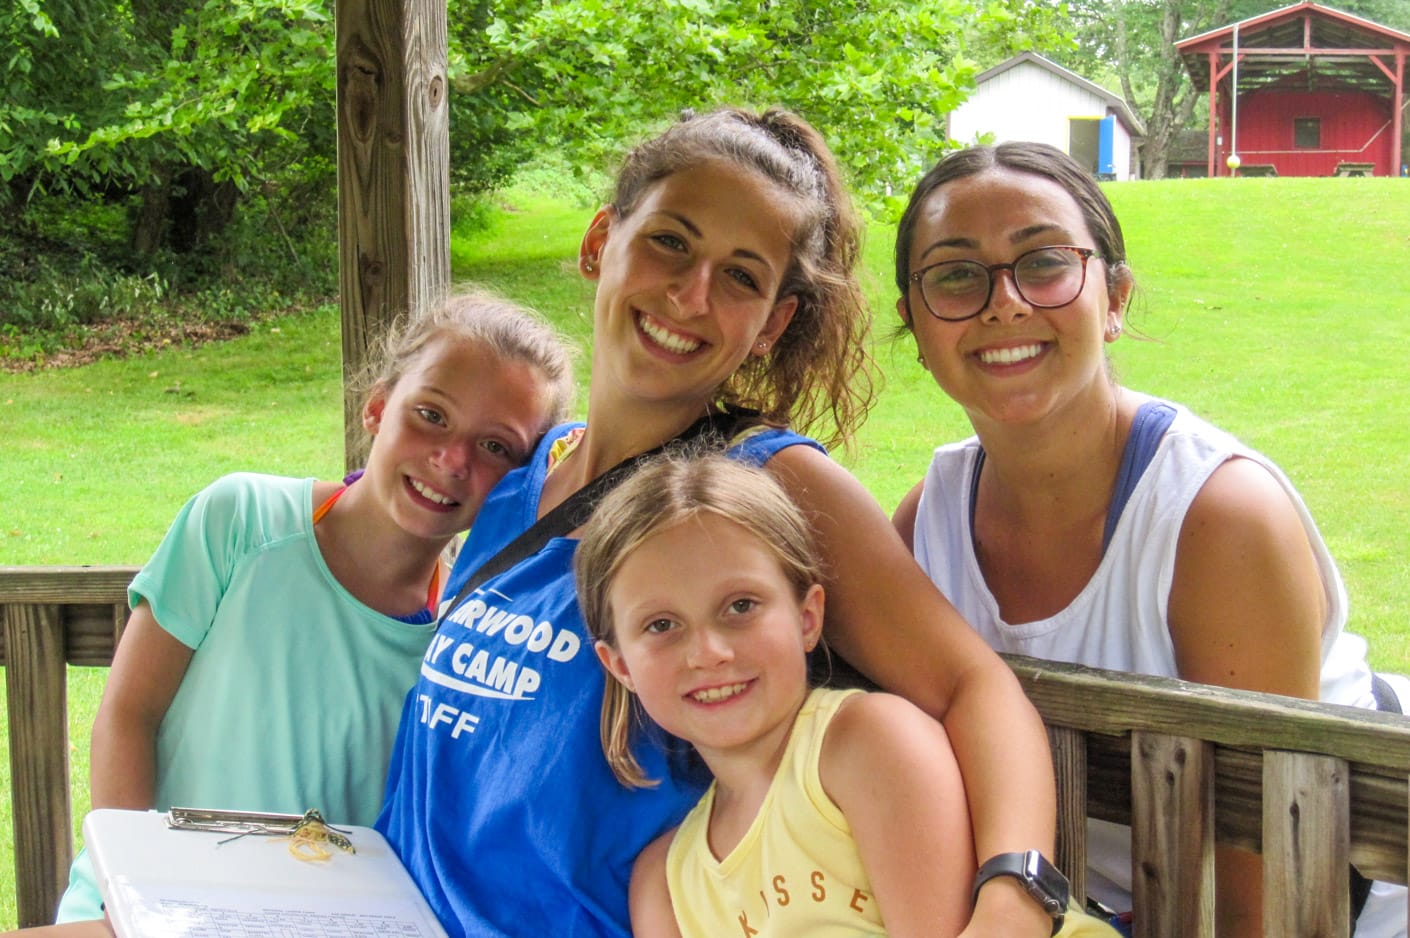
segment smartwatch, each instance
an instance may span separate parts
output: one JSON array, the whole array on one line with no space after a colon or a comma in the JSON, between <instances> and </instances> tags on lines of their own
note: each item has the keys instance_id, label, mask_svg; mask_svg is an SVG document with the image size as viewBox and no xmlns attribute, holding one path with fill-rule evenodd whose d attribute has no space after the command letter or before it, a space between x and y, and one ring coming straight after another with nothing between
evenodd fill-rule
<instances>
[{"instance_id":1,"label":"smartwatch","mask_svg":"<svg viewBox=\"0 0 1410 938\"><path fill-rule=\"evenodd\" d=\"M1052 935L1056 935L1062 926L1069 900L1070 889L1067 878L1037 850L999 854L985 862L978 870L973 887L973 900L977 901L979 890L991 879L1002 876L1012 876L1019 880L1028 895L1040 904L1053 921Z\"/></svg>"}]
</instances>

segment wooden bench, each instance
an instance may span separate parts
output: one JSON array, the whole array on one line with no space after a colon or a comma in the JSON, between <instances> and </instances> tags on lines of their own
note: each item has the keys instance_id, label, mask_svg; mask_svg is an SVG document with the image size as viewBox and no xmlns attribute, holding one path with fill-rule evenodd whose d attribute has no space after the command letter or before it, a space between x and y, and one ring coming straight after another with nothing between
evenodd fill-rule
<instances>
[{"instance_id":1,"label":"wooden bench","mask_svg":"<svg viewBox=\"0 0 1410 938\"><path fill-rule=\"evenodd\" d=\"M1133 895L1136 936L1213 936L1213 845L1217 840L1264 853L1266 936L1347 936L1349 900L1348 861L1372 879L1407 882L1407 798L1410 786L1410 718L1326 704L1012 657L1008 659L1048 726L1058 778L1059 812L1058 863L1081 890L1087 816L1133 826Z\"/></svg>"},{"instance_id":2,"label":"wooden bench","mask_svg":"<svg viewBox=\"0 0 1410 938\"><path fill-rule=\"evenodd\" d=\"M1213 935L1213 846L1216 841L1261 850L1265 856L1265 934L1283 936L1346 936L1349 861L1374 878L1406 883L1410 838L1410 719L1160 679L1139 677L1015 657L1008 659L1048 726L1057 769L1060 819L1057 861L1080 891L1084 885L1086 817L1132 824L1136 936L1151 938L1201 938ZM126 614L125 588L136 568L0 568L0 662L6 666L19 920L24 925L48 922L66 879L71 850L65 664L107 665Z\"/></svg>"},{"instance_id":3,"label":"wooden bench","mask_svg":"<svg viewBox=\"0 0 1410 938\"><path fill-rule=\"evenodd\" d=\"M1239 167L1238 175L1248 177L1275 177L1278 175L1276 166L1272 164L1250 164Z\"/></svg>"},{"instance_id":4,"label":"wooden bench","mask_svg":"<svg viewBox=\"0 0 1410 938\"><path fill-rule=\"evenodd\" d=\"M1368 177L1374 175L1375 164L1370 162L1350 162L1344 161L1338 163L1334 171L1334 177Z\"/></svg>"}]
</instances>

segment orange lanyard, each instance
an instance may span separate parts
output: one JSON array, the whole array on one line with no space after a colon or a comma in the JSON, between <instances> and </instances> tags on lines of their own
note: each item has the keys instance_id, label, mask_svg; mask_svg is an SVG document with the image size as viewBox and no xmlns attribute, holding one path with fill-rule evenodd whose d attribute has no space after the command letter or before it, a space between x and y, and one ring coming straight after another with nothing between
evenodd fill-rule
<instances>
[{"instance_id":1,"label":"orange lanyard","mask_svg":"<svg viewBox=\"0 0 1410 938\"><path fill-rule=\"evenodd\" d=\"M440 579L441 573L439 560L434 568L429 581L426 604L426 608L434 614L437 610L440 591ZM314 510L312 518L314 525L318 524L327 514L332 507L349 487L345 485L336 491Z\"/></svg>"}]
</instances>

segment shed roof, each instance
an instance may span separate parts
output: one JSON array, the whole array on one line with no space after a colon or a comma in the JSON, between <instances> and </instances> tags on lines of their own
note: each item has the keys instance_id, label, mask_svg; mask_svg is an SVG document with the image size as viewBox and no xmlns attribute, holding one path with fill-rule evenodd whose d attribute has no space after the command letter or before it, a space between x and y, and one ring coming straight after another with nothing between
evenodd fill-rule
<instances>
[{"instance_id":1,"label":"shed roof","mask_svg":"<svg viewBox=\"0 0 1410 938\"><path fill-rule=\"evenodd\" d=\"M1075 85L1103 99L1116 114L1133 137L1144 137L1144 127L1123 98L1036 53L1030 51L1019 54L980 73L974 80L979 85L1021 64L1030 63L1046 70Z\"/></svg>"}]
</instances>

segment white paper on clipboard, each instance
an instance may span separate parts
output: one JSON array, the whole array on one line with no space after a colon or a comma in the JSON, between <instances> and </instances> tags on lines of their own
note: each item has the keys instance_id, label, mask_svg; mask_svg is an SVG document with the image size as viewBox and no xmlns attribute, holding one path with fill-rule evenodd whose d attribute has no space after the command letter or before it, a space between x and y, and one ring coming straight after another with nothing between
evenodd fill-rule
<instances>
[{"instance_id":1,"label":"white paper on clipboard","mask_svg":"<svg viewBox=\"0 0 1410 938\"><path fill-rule=\"evenodd\" d=\"M446 938L444 932L386 840L372 828L339 826L351 839L356 853L335 852L327 861L309 862L292 856L285 838L252 835L230 840L230 833L171 829L162 812L101 809L91 812L83 823L84 835L109 916L119 938L393 938Z\"/></svg>"}]
</instances>

